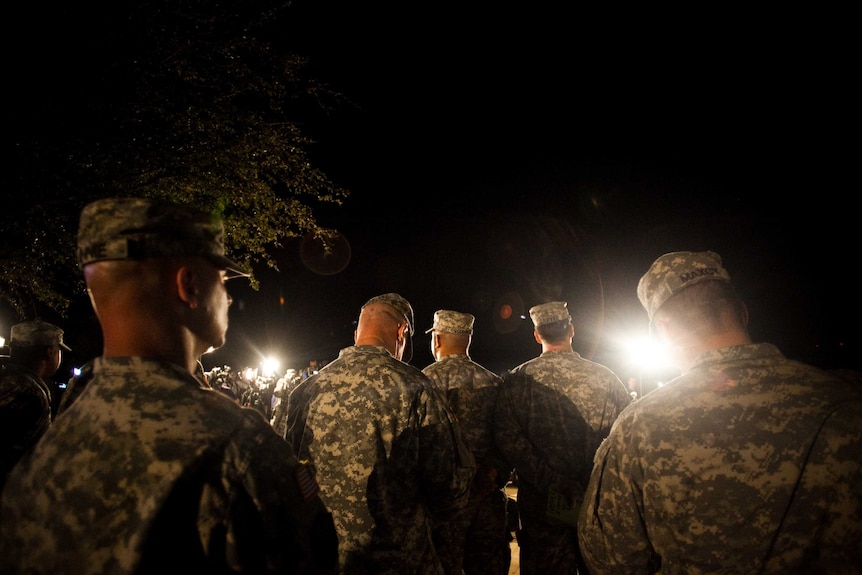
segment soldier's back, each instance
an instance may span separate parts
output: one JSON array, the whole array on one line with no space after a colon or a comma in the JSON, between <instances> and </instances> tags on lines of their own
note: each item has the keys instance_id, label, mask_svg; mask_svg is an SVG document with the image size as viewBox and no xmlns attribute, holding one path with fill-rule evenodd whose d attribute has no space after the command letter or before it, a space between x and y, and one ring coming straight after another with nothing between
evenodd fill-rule
<instances>
[{"instance_id":1,"label":"soldier's back","mask_svg":"<svg viewBox=\"0 0 862 575\"><path fill-rule=\"evenodd\" d=\"M96 359L93 378L84 394L59 418L29 459L10 479L9 490L3 494L0 528L0 557L4 572L61 573L158 572L176 568L198 573L237 571L265 571L298 568L320 573L333 573L337 542L325 509L314 493L302 491L296 479L298 465L290 449L257 413L243 409L172 364L131 358ZM322 554L316 567L310 535L317 531Z\"/></svg>"}]
</instances>

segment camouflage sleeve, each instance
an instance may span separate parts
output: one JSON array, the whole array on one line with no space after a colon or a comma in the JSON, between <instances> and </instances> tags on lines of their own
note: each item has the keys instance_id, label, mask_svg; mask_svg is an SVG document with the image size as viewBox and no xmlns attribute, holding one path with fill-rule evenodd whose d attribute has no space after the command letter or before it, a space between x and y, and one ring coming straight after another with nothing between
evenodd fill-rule
<instances>
[{"instance_id":1,"label":"camouflage sleeve","mask_svg":"<svg viewBox=\"0 0 862 575\"><path fill-rule=\"evenodd\" d=\"M33 446L51 425L51 406L48 397L35 383L31 384L20 379L12 378L5 382L10 388L10 393L4 393L0 399L3 414L0 418L0 435L5 445L0 451L0 484L2 484L2 479Z\"/></svg>"},{"instance_id":2,"label":"camouflage sleeve","mask_svg":"<svg viewBox=\"0 0 862 575\"><path fill-rule=\"evenodd\" d=\"M811 548L812 533L817 533L817 552L806 567L810 573L849 573L847 566L862 567L862 451L862 421L859 417L862 402L852 401L837 406L823 422L806 456L806 464L798 481L799 486L772 541L771 553L763 572L792 572L798 569L797 557L780 550ZM822 488L823 483L831 486L827 497Z\"/></svg>"},{"instance_id":3,"label":"camouflage sleeve","mask_svg":"<svg viewBox=\"0 0 862 575\"><path fill-rule=\"evenodd\" d=\"M491 398L491 406L486 417L485 424L487 430L488 440L488 448L483 458L486 469L491 469L495 474L495 479L497 488L501 488L505 486L511 478L514 466L510 465L507 459L500 450L494 438L494 414L498 396L502 385L502 379L498 376L494 376L498 382L493 388L493 394L488 393Z\"/></svg>"},{"instance_id":4,"label":"camouflage sleeve","mask_svg":"<svg viewBox=\"0 0 862 575\"><path fill-rule=\"evenodd\" d=\"M529 409L532 404L529 376L521 372L509 372L505 377L496 402L494 421L494 434L496 446L512 468L516 470L519 478L527 481L542 491L546 491L554 485L563 492L569 491L570 478L560 474L546 460L540 449L531 442L529 426L534 423L530 419Z\"/></svg>"},{"instance_id":5,"label":"camouflage sleeve","mask_svg":"<svg viewBox=\"0 0 862 575\"><path fill-rule=\"evenodd\" d=\"M285 417L283 437L289 444L300 461L311 461L309 448L313 438L311 429L306 425L311 394L315 385L315 378L309 378L293 389L286 398Z\"/></svg>"},{"instance_id":6,"label":"camouflage sleeve","mask_svg":"<svg viewBox=\"0 0 862 575\"><path fill-rule=\"evenodd\" d=\"M444 522L456 516L466 505L470 487L476 468L475 460L465 443L459 424L442 395L429 383L419 395L419 410L422 415L420 430L420 448L423 479L422 484L431 512L437 522Z\"/></svg>"},{"instance_id":7,"label":"camouflage sleeve","mask_svg":"<svg viewBox=\"0 0 862 575\"><path fill-rule=\"evenodd\" d=\"M236 495L239 522L235 523L228 536L228 542L234 545L234 553L239 557L244 557L243 564L253 565L254 561L248 560L248 549L255 550L267 560L266 572L277 572L288 567L303 573L333 575L337 573L338 541L332 517L319 497L316 482L305 466L299 464L290 447L271 430L264 429L258 434L256 450L244 476L245 492ZM250 509L242 511L245 506L253 508L263 529L257 535L252 527L256 522L250 522ZM260 541L249 541L253 538L264 539Z\"/></svg>"},{"instance_id":8,"label":"camouflage sleeve","mask_svg":"<svg viewBox=\"0 0 862 575\"><path fill-rule=\"evenodd\" d=\"M627 447L632 444L627 434L627 420L619 419L609 435L598 449L578 521L578 529L581 551L592 573L598 575L624 573L656 573L656 560L644 524L643 510L644 502L639 486L643 484L643 475L635 459L627 454Z\"/></svg>"}]
</instances>

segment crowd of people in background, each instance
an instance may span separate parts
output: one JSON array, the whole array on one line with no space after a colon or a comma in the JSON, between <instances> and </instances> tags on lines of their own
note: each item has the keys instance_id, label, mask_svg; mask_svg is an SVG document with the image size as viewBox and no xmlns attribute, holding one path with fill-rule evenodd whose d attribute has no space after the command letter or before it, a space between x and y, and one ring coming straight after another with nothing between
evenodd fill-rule
<instances>
[{"instance_id":1,"label":"crowd of people in background","mask_svg":"<svg viewBox=\"0 0 862 575\"><path fill-rule=\"evenodd\" d=\"M469 357L475 317L463 311L439 308L426 332L434 361L422 369L410 365L417 325L412 305L400 293L375 294L360 307L353 342L331 361L273 375L226 365L203 371L202 354L225 343L231 299L225 282L248 272L224 255L222 223L190 208L138 197L95 201L81 212L77 258L104 336L104 351L71 379L59 401L48 384L67 348L60 327L36 319L11 327L10 356L0 372L0 573L285 573L361 575L508 575L513 528L521 550L521 575L861 573L862 562L862 390L858 374L828 372L785 358L775 346L750 340L747 312L718 253L684 251L660 255L641 279L637 291L654 335L671 351L681 375L642 397L607 367L582 357L572 346L576 323L565 301L542 301L529 309L538 355L498 375ZM519 486L516 521L505 488L513 481Z\"/></svg>"},{"instance_id":2,"label":"crowd of people in background","mask_svg":"<svg viewBox=\"0 0 862 575\"><path fill-rule=\"evenodd\" d=\"M242 406L256 409L275 426L275 418L282 416L278 407L296 385L318 371L318 360L313 360L304 369L288 368L280 375L273 373L261 373L259 368L247 367L238 371L227 365L214 367L209 371L204 371L204 378L211 387L232 399Z\"/></svg>"}]
</instances>

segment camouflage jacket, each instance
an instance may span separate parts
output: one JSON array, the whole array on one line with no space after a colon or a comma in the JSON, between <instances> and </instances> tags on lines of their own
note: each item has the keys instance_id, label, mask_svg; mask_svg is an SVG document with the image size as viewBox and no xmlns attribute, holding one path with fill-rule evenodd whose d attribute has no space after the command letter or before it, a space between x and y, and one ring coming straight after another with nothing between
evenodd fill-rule
<instances>
[{"instance_id":1,"label":"camouflage jacket","mask_svg":"<svg viewBox=\"0 0 862 575\"><path fill-rule=\"evenodd\" d=\"M787 359L771 344L748 344L702 353L693 369L635 402L621 416L598 453L579 523L580 543L592 574L653 573L660 569L663 575L718 573L859 573L862 565L862 399L858 386L820 370Z\"/></svg>"},{"instance_id":2,"label":"camouflage jacket","mask_svg":"<svg viewBox=\"0 0 862 575\"><path fill-rule=\"evenodd\" d=\"M30 369L21 365L10 363L0 370L0 488L8 472L13 468L25 453L31 449L52 423L52 406L51 391L47 384Z\"/></svg>"},{"instance_id":3,"label":"camouflage jacket","mask_svg":"<svg viewBox=\"0 0 862 575\"><path fill-rule=\"evenodd\" d=\"M300 457L309 459L315 466L323 500L333 515L339 536L340 561L343 574L441 574L443 570L431 539L431 524L457 517L466 504L476 464L464 441L458 422L440 394L419 370L392 357L385 348L376 346L352 346L341 350L338 358L299 385L289 394L286 438Z\"/></svg>"},{"instance_id":4,"label":"camouflage jacket","mask_svg":"<svg viewBox=\"0 0 862 575\"><path fill-rule=\"evenodd\" d=\"M456 354L444 357L427 366L422 370L445 396L458 419L466 442L473 454L478 465L496 468L503 474L507 465L498 453L493 435L493 421L496 399L502 382L502 378L474 361L466 354Z\"/></svg>"},{"instance_id":5,"label":"camouflage jacket","mask_svg":"<svg viewBox=\"0 0 862 575\"><path fill-rule=\"evenodd\" d=\"M519 483L518 508L524 528L528 529L531 522L546 520L551 492L556 492L572 509L579 504L591 472L594 454L619 414L631 403L631 397L622 382L609 368L581 357L576 351L547 351L514 368L503 376L504 382L498 397L495 413L495 436L498 447L516 470Z\"/></svg>"},{"instance_id":6,"label":"camouflage jacket","mask_svg":"<svg viewBox=\"0 0 862 575\"><path fill-rule=\"evenodd\" d=\"M96 358L91 379L75 402L56 420L33 450L10 475L0 506L0 573L90 574L119 573L335 573L338 543L327 510L306 481L291 449L256 412L239 407L174 364L138 358Z\"/></svg>"}]
</instances>

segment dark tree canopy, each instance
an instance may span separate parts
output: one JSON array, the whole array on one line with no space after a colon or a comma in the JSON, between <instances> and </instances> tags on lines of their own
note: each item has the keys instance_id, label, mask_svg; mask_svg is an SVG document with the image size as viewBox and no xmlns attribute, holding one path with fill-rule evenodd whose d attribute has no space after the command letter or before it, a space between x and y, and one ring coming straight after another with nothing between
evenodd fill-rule
<instances>
[{"instance_id":1,"label":"dark tree canopy","mask_svg":"<svg viewBox=\"0 0 862 575\"><path fill-rule=\"evenodd\" d=\"M314 143L301 126L341 102L341 97L308 75L306 59L277 47L282 25L290 16L289 3L276 0L236 0L214 3L203 0L157 0L93 5L66 4L50 10L36 5L14 35L24 56L13 64L9 79L16 84L11 130L11 168L6 174L6 204L0 216L0 300L23 320L46 310L62 316L84 287L75 260L75 239L79 209L93 199L115 196L162 197L217 213L225 219L227 249L232 256L249 265L277 266L271 254L288 238L313 234L325 240L329 231L319 225L315 215L328 206L339 206L348 194L312 163L309 152Z\"/></svg>"}]
</instances>

